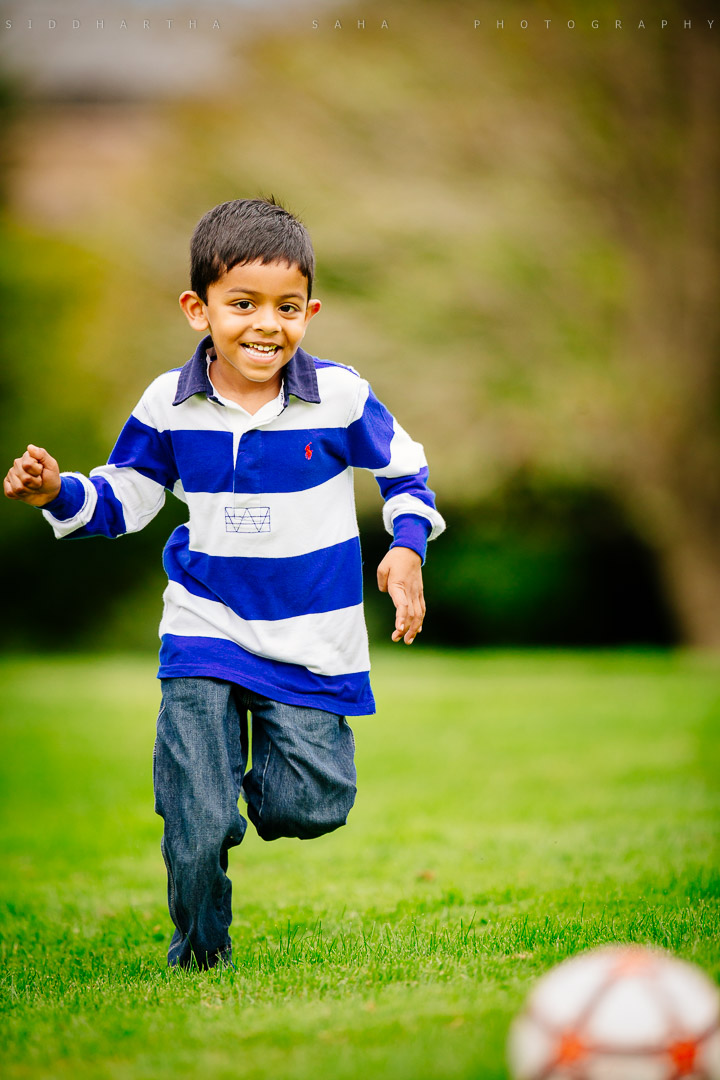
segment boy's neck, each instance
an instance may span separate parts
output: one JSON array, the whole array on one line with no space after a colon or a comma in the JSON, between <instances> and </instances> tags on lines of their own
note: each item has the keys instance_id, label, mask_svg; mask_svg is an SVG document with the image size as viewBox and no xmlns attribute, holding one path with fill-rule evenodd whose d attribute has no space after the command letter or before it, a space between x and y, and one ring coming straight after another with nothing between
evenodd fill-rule
<instances>
[{"instance_id":1,"label":"boy's neck","mask_svg":"<svg viewBox=\"0 0 720 1080\"><path fill-rule=\"evenodd\" d=\"M227 375L216 359L212 359L209 368L209 373L212 384L220 396L232 401L242 406L249 414L253 415L261 409L264 405L278 397L283 381L283 370L279 371L275 376L266 382L258 383L253 383L239 375L237 379Z\"/></svg>"}]
</instances>

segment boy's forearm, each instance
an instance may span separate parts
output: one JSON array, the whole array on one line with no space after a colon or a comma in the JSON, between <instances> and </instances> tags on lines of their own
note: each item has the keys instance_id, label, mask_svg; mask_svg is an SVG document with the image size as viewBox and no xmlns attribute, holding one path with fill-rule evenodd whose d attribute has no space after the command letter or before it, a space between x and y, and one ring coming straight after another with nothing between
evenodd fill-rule
<instances>
[{"instance_id":1,"label":"boy's forearm","mask_svg":"<svg viewBox=\"0 0 720 1080\"><path fill-rule=\"evenodd\" d=\"M432 523L426 518L411 514L399 514L392 519L392 526L394 538L390 548L404 547L416 552L420 557L422 563L424 563L427 549L428 539L432 530Z\"/></svg>"}]
</instances>

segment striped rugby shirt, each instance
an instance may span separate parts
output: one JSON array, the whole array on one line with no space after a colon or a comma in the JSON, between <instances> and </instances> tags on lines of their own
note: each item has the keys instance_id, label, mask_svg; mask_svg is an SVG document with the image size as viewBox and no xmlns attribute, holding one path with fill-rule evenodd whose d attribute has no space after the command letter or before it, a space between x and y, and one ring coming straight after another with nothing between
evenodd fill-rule
<instances>
[{"instance_id":1,"label":"striped rugby shirt","mask_svg":"<svg viewBox=\"0 0 720 1080\"><path fill-rule=\"evenodd\" d=\"M427 468L422 446L409 437L354 369L315 358L299 348L284 370L281 394L251 416L238 403L219 397L207 373L214 351L208 335L184 367L163 373L148 387L123 429L106 465L92 470L89 476L63 472L60 495L42 510L57 537L116 536L140 530L161 510L168 490L188 505L189 521L173 531L162 556L168 579L160 628L160 677L209 676L234 682L276 700L355 716L374 712L367 638L362 605L361 554L353 491L353 467L371 470L384 497L383 520L396 545L410 547L424 557L426 543L446 527L427 484Z\"/></svg>"}]
</instances>

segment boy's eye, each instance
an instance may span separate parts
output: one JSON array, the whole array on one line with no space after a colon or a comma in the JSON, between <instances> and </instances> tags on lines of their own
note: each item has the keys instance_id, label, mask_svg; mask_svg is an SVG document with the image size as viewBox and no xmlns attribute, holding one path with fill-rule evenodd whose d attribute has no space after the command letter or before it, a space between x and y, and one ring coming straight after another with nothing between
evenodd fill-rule
<instances>
[{"instance_id":1,"label":"boy's eye","mask_svg":"<svg viewBox=\"0 0 720 1080\"><path fill-rule=\"evenodd\" d=\"M289 304L284 304L280 306L280 310L285 314L292 314L298 311L295 305Z\"/></svg>"},{"instance_id":2,"label":"boy's eye","mask_svg":"<svg viewBox=\"0 0 720 1080\"><path fill-rule=\"evenodd\" d=\"M252 306L252 302L249 300L240 300L236 302L235 306L244 311L250 310Z\"/></svg>"}]
</instances>

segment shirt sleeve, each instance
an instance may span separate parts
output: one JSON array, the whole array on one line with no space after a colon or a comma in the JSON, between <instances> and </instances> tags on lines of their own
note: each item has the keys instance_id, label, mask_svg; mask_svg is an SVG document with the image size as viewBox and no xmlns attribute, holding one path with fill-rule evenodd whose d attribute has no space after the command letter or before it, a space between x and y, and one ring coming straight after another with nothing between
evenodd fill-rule
<instances>
[{"instance_id":1,"label":"shirt sleeve","mask_svg":"<svg viewBox=\"0 0 720 1080\"><path fill-rule=\"evenodd\" d=\"M367 383L361 379L361 389L352 420L348 426L349 463L355 467L368 469L376 478L384 500L383 519L385 527L394 538L391 547L404 546L415 550L424 561L427 543L439 535L447 526L436 508L434 492L428 487L428 469L422 445L412 439L387 409L376 397Z\"/></svg>"},{"instance_id":2,"label":"shirt sleeve","mask_svg":"<svg viewBox=\"0 0 720 1080\"><path fill-rule=\"evenodd\" d=\"M152 420L145 394L124 426L106 464L92 470L88 476L78 473L61 473L61 490L57 498L43 507L43 515L51 525L57 538L98 536L115 537L140 530L154 518L164 504L167 489L171 489L179 478L169 431L160 431Z\"/></svg>"}]
</instances>

